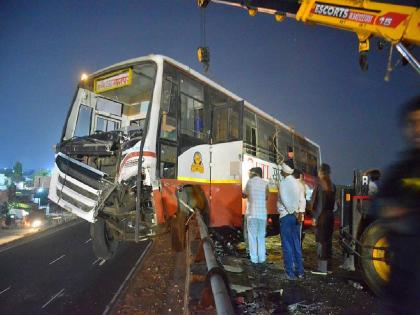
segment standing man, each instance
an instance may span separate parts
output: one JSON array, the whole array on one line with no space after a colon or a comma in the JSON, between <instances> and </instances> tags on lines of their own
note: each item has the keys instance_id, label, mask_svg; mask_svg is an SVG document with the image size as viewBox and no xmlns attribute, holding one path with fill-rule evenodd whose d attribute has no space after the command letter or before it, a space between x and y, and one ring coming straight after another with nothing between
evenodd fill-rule
<instances>
[{"instance_id":1,"label":"standing man","mask_svg":"<svg viewBox=\"0 0 420 315\"><path fill-rule=\"evenodd\" d=\"M246 213L248 236L248 243L251 261L253 264L264 263L266 259L266 249L265 244L266 226L267 216L266 201L268 197L268 185L266 181L262 179L262 169L259 167L250 168L249 176L250 178L247 183L243 194L244 198L248 198L248 203Z\"/></svg>"},{"instance_id":2,"label":"standing man","mask_svg":"<svg viewBox=\"0 0 420 315\"><path fill-rule=\"evenodd\" d=\"M316 227L315 232L317 247L318 266L316 270L311 271L311 273L324 276L328 274L328 265L332 265L332 238L334 226L334 213L336 188L330 177L331 169L328 164L322 163L318 173L318 182L314 189L311 200L311 206L313 217L313 225Z\"/></svg>"},{"instance_id":3,"label":"standing man","mask_svg":"<svg viewBox=\"0 0 420 315\"><path fill-rule=\"evenodd\" d=\"M301 244L299 235L300 225L296 215L299 209L299 203L301 195L301 190L298 181L292 176L293 170L291 167L283 163L281 167L281 172L284 179L280 181L279 188L279 208L278 210L280 214L280 232L285 270L287 279L292 280L296 280L296 278L304 278L304 270L302 260Z\"/></svg>"},{"instance_id":4,"label":"standing man","mask_svg":"<svg viewBox=\"0 0 420 315\"><path fill-rule=\"evenodd\" d=\"M310 272L314 274L326 276L328 273L328 265L331 264L332 250L332 237L334 229L334 216L335 196L336 188L330 177L331 169L329 165L323 162L318 172L318 181L313 191L311 200L312 220L312 225L315 226L315 235L317 248L318 266L316 270Z\"/></svg>"},{"instance_id":5,"label":"standing man","mask_svg":"<svg viewBox=\"0 0 420 315\"><path fill-rule=\"evenodd\" d=\"M300 227L299 228L299 232L300 242L302 243L303 239L302 238L302 226L303 224L306 207L306 185L304 181L304 177L302 172L296 169L295 168L293 175L297 180L300 188L299 206L298 210L296 214Z\"/></svg>"},{"instance_id":6,"label":"standing man","mask_svg":"<svg viewBox=\"0 0 420 315\"><path fill-rule=\"evenodd\" d=\"M387 171L377 196L380 208L380 216L388 231L387 238L389 245L390 278L385 288L385 294L383 298L383 308L380 313L388 315L407 314L420 314L419 302L420 298L420 253L419 249L420 237L420 94L403 107L401 115L401 123L409 144L400 161L396 163Z\"/></svg>"}]
</instances>

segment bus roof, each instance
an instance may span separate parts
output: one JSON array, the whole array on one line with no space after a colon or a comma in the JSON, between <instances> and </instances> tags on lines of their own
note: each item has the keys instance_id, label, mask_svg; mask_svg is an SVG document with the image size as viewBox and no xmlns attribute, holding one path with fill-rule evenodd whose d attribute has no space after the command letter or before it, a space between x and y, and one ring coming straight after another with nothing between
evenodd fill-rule
<instances>
[{"instance_id":1,"label":"bus roof","mask_svg":"<svg viewBox=\"0 0 420 315\"><path fill-rule=\"evenodd\" d=\"M125 65L130 64L151 60L156 62L158 64L163 64L163 60L179 68L195 77L209 85L221 91L232 98L237 101L244 101L244 106L263 117L267 120L275 123L292 132L297 134L315 146L319 149L319 145L313 141L306 137L298 133L292 128L268 114L252 104L228 90L222 86L196 71L190 67L183 64L169 57L163 55L157 54L151 54L149 55L130 59L120 62L99 70L91 74L90 76L95 76L101 73L109 71L113 69L121 67Z\"/></svg>"}]
</instances>

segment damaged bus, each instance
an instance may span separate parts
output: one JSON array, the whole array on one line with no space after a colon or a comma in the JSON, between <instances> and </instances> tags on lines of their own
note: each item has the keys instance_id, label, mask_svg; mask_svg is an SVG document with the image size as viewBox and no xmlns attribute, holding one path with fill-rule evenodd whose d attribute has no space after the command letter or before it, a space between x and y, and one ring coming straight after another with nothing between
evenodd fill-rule
<instances>
[{"instance_id":1,"label":"damaged bus","mask_svg":"<svg viewBox=\"0 0 420 315\"><path fill-rule=\"evenodd\" d=\"M182 251L185 239L185 221L189 213L187 207L178 204L180 188L185 186L183 198L193 208L205 211L209 226L241 226L245 204L241 192L248 179L248 171L251 167L260 166L270 184L269 212L273 218L277 216L276 206L277 196L276 183L280 177L277 162L285 157L292 159L296 167L304 172L306 181L311 184L320 162L320 150L318 145L279 121L190 68L168 57L157 55L149 55L116 64L84 77L80 80L70 107L60 140L56 147L55 163L49 193L50 200L67 210L90 222L93 247L96 256L105 259L112 257L120 241L136 241L149 238L169 230L172 235L173 248Z\"/></svg>"}]
</instances>

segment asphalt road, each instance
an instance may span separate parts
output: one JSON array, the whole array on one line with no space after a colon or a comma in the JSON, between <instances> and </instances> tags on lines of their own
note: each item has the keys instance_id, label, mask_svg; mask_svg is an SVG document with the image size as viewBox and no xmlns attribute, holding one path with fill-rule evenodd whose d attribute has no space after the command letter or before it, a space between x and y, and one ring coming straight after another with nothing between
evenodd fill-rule
<instances>
[{"instance_id":1,"label":"asphalt road","mask_svg":"<svg viewBox=\"0 0 420 315\"><path fill-rule=\"evenodd\" d=\"M0 252L0 314L86 314L90 315L103 314L120 289L123 283L141 257L147 246L148 242L134 243L121 243L115 257L106 261L99 260L93 255L88 222L80 222L36 239L24 244Z\"/></svg>"}]
</instances>

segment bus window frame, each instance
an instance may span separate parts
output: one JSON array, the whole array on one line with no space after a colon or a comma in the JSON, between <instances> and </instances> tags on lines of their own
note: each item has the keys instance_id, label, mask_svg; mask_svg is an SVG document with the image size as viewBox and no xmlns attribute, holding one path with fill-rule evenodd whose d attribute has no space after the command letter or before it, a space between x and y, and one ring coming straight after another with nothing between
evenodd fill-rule
<instances>
[{"instance_id":1,"label":"bus window frame","mask_svg":"<svg viewBox=\"0 0 420 315\"><path fill-rule=\"evenodd\" d=\"M243 111L243 117L242 122L243 128L243 135L242 137L243 141L243 145L245 153L256 157L257 153L258 128L257 125L256 117L256 113L251 110L252 109L246 108ZM253 123L254 123L250 128L251 135L250 136L251 138L251 143L248 143L246 139L246 131L247 125L245 125L245 116L249 114L253 116ZM252 143L252 139L253 140L255 140L255 144ZM253 135L253 131L255 131L254 133ZM254 135L254 139L253 138Z\"/></svg>"},{"instance_id":2,"label":"bus window frame","mask_svg":"<svg viewBox=\"0 0 420 315\"><path fill-rule=\"evenodd\" d=\"M75 122L72 134L73 137L84 137L82 136L77 136L75 135L79 121L80 117L80 112L82 107L86 107L86 108L90 109L88 133L88 135L84 135L84 136L88 136L92 134L93 125L92 120L94 114L94 110L96 110L91 106L82 103L78 103L78 108L76 122Z\"/></svg>"},{"instance_id":3,"label":"bus window frame","mask_svg":"<svg viewBox=\"0 0 420 315\"><path fill-rule=\"evenodd\" d=\"M119 130L121 127L121 120L113 118L113 117L100 113L97 112L97 113L94 118L94 126L93 131L94 133L98 131L109 132ZM107 127L108 127L108 122L111 121L117 124L117 128L113 130L105 130L105 131L97 129L98 119L98 118L103 119L107 121Z\"/></svg>"},{"instance_id":4,"label":"bus window frame","mask_svg":"<svg viewBox=\"0 0 420 315\"><path fill-rule=\"evenodd\" d=\"M212 113L211 122L211 138L212 144L225 143L227 142L240 141L243 139L243 122L244 102L243 100L239 101L235 101L230 98L224 94L222 95L227 97L227 101L224 105L214 106L211 104ZM226 111L227 116L226 127L226 137L219 139L215 139L214 134L215 133L214 126L215 128L214 121L214 115L216 111L222 111L222 110ZM232 122L231 124L232 117L231 112L238 113L237 132L237 137L232 136Z\"/></svg>"}]
</instances>

